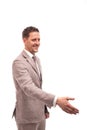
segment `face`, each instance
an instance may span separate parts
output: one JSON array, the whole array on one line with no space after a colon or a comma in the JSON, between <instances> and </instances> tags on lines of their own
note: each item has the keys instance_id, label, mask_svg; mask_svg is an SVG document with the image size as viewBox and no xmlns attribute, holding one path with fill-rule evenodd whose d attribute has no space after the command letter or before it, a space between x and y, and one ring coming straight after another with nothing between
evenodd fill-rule
<instances>
[{"instance_id":1,"label":"face","mask_svg":"<svg viewBox=\"0 0 87 130\"><path fill-rule=\"evenodd\" d=\"M32 54L36 54L34 53L38 52L38 49L40 45L40 36L39 32L32 32L30 33L28 38L23 38L24 43L25 45L25 49L32 53Z\"/></svg>"}]
</instances>

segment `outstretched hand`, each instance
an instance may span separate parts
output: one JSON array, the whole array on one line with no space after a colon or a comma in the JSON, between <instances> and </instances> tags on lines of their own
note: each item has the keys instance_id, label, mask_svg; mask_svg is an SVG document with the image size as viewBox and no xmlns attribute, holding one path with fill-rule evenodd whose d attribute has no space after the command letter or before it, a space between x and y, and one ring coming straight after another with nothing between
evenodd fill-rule
<instances>
[{"instance_id":1,"label":"outstretched hand","mask_svg":"<svg viewBox=\"0 0 87 130\"><path fill-rule=\"evenodd\" d=\"M57 99L56 103L61 109L67 113L71 114L75 114L79 113L79 110L69 103L69 100L74 100L74 98L68 97L61 97Z\"/></svg>"}]
</instances>

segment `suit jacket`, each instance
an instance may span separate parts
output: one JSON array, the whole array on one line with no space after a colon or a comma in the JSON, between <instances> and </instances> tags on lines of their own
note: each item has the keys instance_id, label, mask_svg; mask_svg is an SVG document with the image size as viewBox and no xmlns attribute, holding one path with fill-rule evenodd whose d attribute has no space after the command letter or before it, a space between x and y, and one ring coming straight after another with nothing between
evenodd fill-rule
<instances>
[{"instance_id":1,"label":"suit jacket","mask_svg":"<svg viewBox=\"0 0 87 130\"><path fill-rule=\"evenodd\" d=\"M53 105L53 101L55 96L46 92L42 90L42 78L40 62L38 56L37 59L36 57L37 61L40 71L40 76L38 73L33 61L32 62L32 58L27 55L27 53L23 50L21 53L13 62L12 68L13 72L13 77L16 90L16 104L15 111L16 109L15 116L17 123L31 123L38 122L45 118L44 113L44 106L47 105L50 109Z\"/></svg>"}]
</instances>

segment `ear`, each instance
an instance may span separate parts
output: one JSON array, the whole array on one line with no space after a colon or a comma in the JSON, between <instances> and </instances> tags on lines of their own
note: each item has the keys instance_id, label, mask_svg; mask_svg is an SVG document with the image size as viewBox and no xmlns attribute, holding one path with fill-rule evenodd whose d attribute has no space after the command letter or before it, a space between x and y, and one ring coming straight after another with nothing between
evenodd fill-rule
<instances>
[{"instance_id":1,"label":"ear","mask_svg":"<svg viewBox=\"0 0 87 130\"><path fill-rule=\"evenodd\" d=\"M23 42L26 43L27 39L28 38L23 38Z\"/></svg>"}]
</instances>

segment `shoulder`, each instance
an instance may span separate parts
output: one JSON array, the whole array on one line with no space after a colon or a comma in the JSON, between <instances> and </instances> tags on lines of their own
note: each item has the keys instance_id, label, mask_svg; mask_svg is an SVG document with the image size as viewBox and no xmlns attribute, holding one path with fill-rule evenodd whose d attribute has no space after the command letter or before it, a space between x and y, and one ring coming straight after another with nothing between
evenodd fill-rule
<instances>
[{"instance_id":1,"label":"shoulder","mask_svg":"<svg viewBox=\"0 0 87 130\"><path fill-rule=\"evenodd\" d=\"M23 55L23 50L13 61L12 66L21 66L25 65L25 57Z\"/></svg>"}]
</instances>

